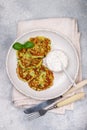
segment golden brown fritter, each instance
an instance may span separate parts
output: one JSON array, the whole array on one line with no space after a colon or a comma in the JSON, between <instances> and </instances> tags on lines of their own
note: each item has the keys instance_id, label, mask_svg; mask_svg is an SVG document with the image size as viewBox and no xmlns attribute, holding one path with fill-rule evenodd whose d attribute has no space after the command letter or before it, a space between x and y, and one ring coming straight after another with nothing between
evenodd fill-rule
<instances>
[{"instance_id":1,"label":"golden brown fritter","mask_svg":"<svg viewBox=\"0 0 87 130\"><path fill-rule=\"evenodd\" d=\"M35 68L29 69L25 69L23 68L19 65L17 65L17 69L16 70L18 77L24 81L30 81L38 75L38 73L39 69Z\"/></svg>"},{"instance_id":2,"label":"golden brown fritter","mask_svg":"<svg viewBox=\"0 0 87 130\"><path fill-rule=\"evenodd\" d=\"M36 90L40 91L48 88L52 86L54 77L52 71L51 71L46 67L42 65L37 74L37 76L30 81L28 82L29 86L35 90Z\"/></svg>"},{"instance_id":3,"label":"golden brown fritter","mask_svg":"<svg viewBox=\"0 0 87 130\"><path fill-rule=\"evenodd\" d=\"M28 40L32 42L36 45L34 47L30 49L30 53L33 55L40 56L46 56L47 54L51 49L50 45L51 43L51 42L48 38L42 37L38 37L40 36L33 38L31 38Z\"/></svg>"},{"instance_id":4,"label":"golden brown fritter","mask_svg":"<svg viewBox=\"0 0 87 130\"><path fill-rule=\"evenodd\" d=\"M22 59L18 61L18 62L22 68L32 68L39 67L42 63L42 59L37 58L39 59L37 59L29 58L29 60L27 59Z\"/></svg>"},{"instance_id":5,"label":"golden brown fritter","mask_svg":"<svg viewBox=\"0 0 87 130\"><path fill-rule=\"evenodd\" d=\"M29 49L21 49L23 50L17 51L18 63L18 65L19 63L21 67L24 68L33 68L35 67L33 66L38 67L42 64L42 57L32 56L28 50Z\"/></svg>"}]
</instances>

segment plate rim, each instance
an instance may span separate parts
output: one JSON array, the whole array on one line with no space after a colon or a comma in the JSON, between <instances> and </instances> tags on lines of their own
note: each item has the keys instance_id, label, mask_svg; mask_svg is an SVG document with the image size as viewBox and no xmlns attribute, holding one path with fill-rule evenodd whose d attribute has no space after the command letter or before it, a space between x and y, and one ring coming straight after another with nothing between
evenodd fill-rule
<instances>
[{"instance_id":1,"label":"plate rim","mask_svg":"<svg viewBox=\"0 0 87 130\"><path fill-rule=\"evenodd\" d=\"M69 37L68 37L64 34L58 31L57 33L57 31L52 29L43 28L41 29L31 29L31 30L24 33L14 40L14 43L13 41L9 48L7 53L6 60L6 71L10 81L15 88L16 89L21 93L26 96L29 97L30 97L37 100L47 100L52 99L58 97L57 95L56 95L52 97L51 96L48 98L46 97L42 98L44 97L39 98L36 96L32 96L22 90L18 88L17 87L14 83L12 79L11 78L10 74L9 73L8 66L7 68L8 65L7 64L9 55L12 48L12 45L21 38L25 36L29 33L31 33L37 31L47 31L52 33L56 33L54 34L58 35L64 39L68 42L69 42L69 43L72 47L75 53L77 61L77 69L76 73L74 77L74 81L73 79L74 82L69 85L66 90L67 91L63 91L59 96L64 94L65 93L71 88L73 84L76 80L78 75L80 63L78 62L80 62L79 59L78 54L75 47L74 47L73 43Z\"/></svg>"}]
</instances>

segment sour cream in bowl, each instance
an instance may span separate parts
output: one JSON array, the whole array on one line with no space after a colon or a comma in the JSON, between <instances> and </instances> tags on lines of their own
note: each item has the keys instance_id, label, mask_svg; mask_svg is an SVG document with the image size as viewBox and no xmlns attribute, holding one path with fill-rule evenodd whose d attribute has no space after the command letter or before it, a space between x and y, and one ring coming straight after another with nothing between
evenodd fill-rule
<instances>
[{"instance_id":1,"label":"sour cream in bowl","mask_svg":"<svg viewBox=\"0 0 87 130\"><path fill-rule=\"evenodd\" d=\"M62 66L63 64L64 69L65 68L67 68L68 64L68 58L64 51L60 50L54 50L50 52L49 52L46 58L46 62L49 69L55 72L59 72L63 71L63 70ZM61 60L62 61L62 65L61 64Z\"/></svg>"}]
</instances>

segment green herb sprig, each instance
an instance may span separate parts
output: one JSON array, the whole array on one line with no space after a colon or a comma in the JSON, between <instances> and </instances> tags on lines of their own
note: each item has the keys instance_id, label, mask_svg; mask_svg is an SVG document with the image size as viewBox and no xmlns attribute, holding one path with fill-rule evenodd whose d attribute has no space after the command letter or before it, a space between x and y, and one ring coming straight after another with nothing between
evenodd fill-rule
<instances>
[{"instance_id":1,"label":"green herb sprig","mask_svg":"<svg viewBox=\"0 0 87 130\"><path fill-rule=\"evenodd\" d=\"M24 48L27 48L25 49L29 48L33 48L34 47L34 43L30 41L26 41L24 44L18 43L20 42L15 42L12 47L16 50L20 50Z\"/></svg>"}]
</instances>

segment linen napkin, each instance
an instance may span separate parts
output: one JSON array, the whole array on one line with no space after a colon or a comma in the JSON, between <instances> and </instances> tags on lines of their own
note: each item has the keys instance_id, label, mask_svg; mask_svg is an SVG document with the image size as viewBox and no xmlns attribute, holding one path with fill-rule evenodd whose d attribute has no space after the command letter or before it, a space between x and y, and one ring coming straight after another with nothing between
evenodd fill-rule
<instances>
[{"instance_id":1,"label":"linen napkin","mask_svg":"<svg viewBox=\"0 0 87 130\"><path fill-rule=\"evenodd\" d=\"M47 29L58 32L62 33L68 37L69 37L69 39L73 42L74 46L76 49L79 57L80 65L78 76L76 82L78 82L82 79L81 66L81 61L80 48L80 44L79 42L80 38L80 34L78 30L77 21L76 19L66 18L49 18L47 19L34 20L26 21L20 21L18 24L18 26L17 37L29 31L37 29ZM30 107L43 101L36 100L28 97L24 95L18 91L13 87L12 96L12 100L15 106L18 107ZM61 108L50 110L53 112L59 113L60 114L64 114L65 112L65 110L73 110L73 104L70 104Z\"/></svg>"}]
</instances>

